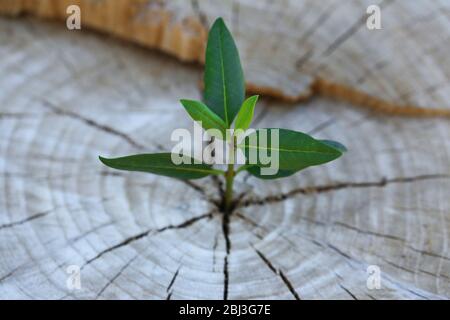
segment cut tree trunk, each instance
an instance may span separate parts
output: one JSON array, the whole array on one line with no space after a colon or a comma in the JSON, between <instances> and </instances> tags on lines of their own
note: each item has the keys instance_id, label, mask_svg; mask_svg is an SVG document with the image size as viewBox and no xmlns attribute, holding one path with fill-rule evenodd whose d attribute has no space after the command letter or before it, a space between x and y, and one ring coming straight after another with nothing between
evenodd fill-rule
<instances>
[{"instance_id":1,"label":"cut tree trunk","mask_svg":"<svg viewBox=\"0 0 450 320\"><path fill-rule=\"evenodd\" d=\"M290 102L303 100L316 95L326 96L369 108L380 113L409 116L441 116L450 117L450 88L448 77L450 70L447 55L449 40L447 36L450 4L447 0L434 2L422 0L412 2L407 0L355 1L326 0L319 3L315 0L283 1L263 4L254 0L187 1L183 0L120 0L114 1L78 0L0 0L0 14L16 16L22 14L32 14L43 18L67 20L67 6L75 4L81 8L83 27L95 29L144 46L158 49L183 61L203 62L208 27L216 17L221 16L227 20L237 41L243 61L249 91L279 98ZM381 8L382 30L370 30L366 26L368 6L374 4Z\"/></svg>"},{"instance_id":2,"label":"cut tree trunk","mask_svg":"<svg viewBox=\"0 0 450 320\"><path fill-rule=\"evenodd\" d=\"M341 140L350 151L336 162L302 172L290 178L268 182L243 175L236 180L236 194L241 200L229 217L219 211L222 182L209 178L188 182L139 173L112 171L101 165L96 156L115 156L171 149L170 135L173 129L193 125L177 101L181 98L200 98L201 68L84 30L70 32L56 24L28 19L0 19L0 170L2 177L0 192L0 298L209 299L417 299L448 298L450 294L450 255L448 236L450 225L450 148L448 119L414 119L386 116L353 108L349 103L318 97L305 103L287 103L272 99L262 99L257 107L255 127L282 127L311 133L318 138ZM449 108L448 67L443 58L448 50L446 4L433 8L423 1L382 2L383 30L369 32L362 21L366 9L359 2L294 3L254 5L245 0L232 11L214 11L224 7L200 4L210 23L214 14L225 16L243 49L243 59L250 77L263 79L271 88L303 88L302 77L323 78L398 105ZM67 287L69 265L80 267L81 289ZM368 287L370 265L380 268L381 289ZM296 61L299 69L293 72L291 62ZM434 37L432 31L441 32L442 37Z\"/></svg>"}]
</instances>

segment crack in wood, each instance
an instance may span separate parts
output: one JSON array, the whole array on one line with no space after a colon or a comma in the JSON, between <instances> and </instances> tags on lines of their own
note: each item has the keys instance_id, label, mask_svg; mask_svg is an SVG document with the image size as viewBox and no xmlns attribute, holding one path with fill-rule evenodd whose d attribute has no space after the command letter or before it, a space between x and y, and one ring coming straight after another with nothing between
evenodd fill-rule
<instances>
[{"instance_id":1,"label":"crack in wood","mask_svg":"<svg viewBox=\"0 0 450 320\"><path fill-rule=\"evenodd\" d=\"M244 198L249 194L247 193L249 192L246 191L242 192L236 196L233 202L233 210L239 207L239 206L242 202Z\"/></svg>"},{"instance_id":2,"label":"crack in wood","mask_svg":"<svg viewBox=\"0 0 450 320\"><path fill-rule=\"evenodd\" d=\"M230 233L230 213L228 212L223 212L222 223L222 229L225 242L226 250L226 254L224 258L224 265L223 270L224 280L223 299L227 301L228 295L229 275L228 264L228 260L231 250L231 243L229 235Z\"/></svg>"},{"instance_id":3,"label":"crack in wood","mask_svg":"<svg viewBox=\"0 0 450 320\"><path fill-rule=\"evenodd\" d=\"M36 219L44 217L54 210L56 209L51 209L53 210L50 210L35 214L22 220L17 221L8 223L1 225L0 226L0 230L17 226L17 225L21 225L28 222L32 221Z\"/></svg>"},{"instance_id":4,"label":"crack in wood","mask_svg":"<svg viewBox=\"0 0 450 320\"><path fill-rule=\"evenodd\" d=\"M317 133L322 131L332 125L336 123L336 119L335 118L331 118L319 124L315 127L309 131L308 130L307 134L312 135L317 134Z\"/></svg>"},{"instance_id":5,"label":"crack in wood","mask_svg":"<svg viewBox=\"0 0 450 320\"><path fill-rule=\"evenodd\" d=\"M198 192L206 198L207 198L205 189L202 187L198 185L191 181L187 180L178 180L180 181L187 185L193 189Z\"/></svg>"},{"instance_id":6,"label":"crack in wood","mask_svg":"<svg viewBox=\"0 0 450 320\"><path fill-rule=\"evenodd\" d=\"M349 255L343 252L343 251L331 244L327 243L327 247L331 249L335 252L347 259L351 261L355 261L355 262L359 263L361 262L357 261L354 259Z\"/></svg>"},{"instance_id":7,"label":"crack in wood","mask_svg":"<svg viewBox=\"0 0 450 320\"><path fill-rule=\"evenodd\" d=\"M227 253L224 259L224 265L223 269L224 269L223 273L224 277L224 285L223 296L223 300L227 300L228 298L228 290L229 280L228 261L228 253Z\"/></svg>"},{"instance_id":8,"label":"crack in wood","mask_svg":"<svg viewBox=\"0 0 450 320\"><path fill-rule=\"evenodd\" d=\"M414 290L411 289L406 287L403 287L405 290L411 293L416 296L426 300L430 300L430 298L419 293Z\"/></svg>"},{"instance_id":9,"label":"crack in wood","mask_svg":"<svg viewBox=\"0 0 450 320\"><path fill-rule=\"evenodd\" d=\"M289 290L292 294L296 300L301 300L301 299L298 294L294 288L294 287L290 281L284 273L279 269L279 275L288 288Z\"/></svg>"},{"instance_id":10,"label":"crack in wood","mask_svg":"<svg viewBox=\"0 0 450 320\"><path fill-rule=\"evenodd\" d=\"M295 68L299 71L301 71L302 70L304 65L308 62L313 55L314 53L313 49L309 49L298 58L295 62Z\"/></svg>"},{"instance_id":11,"label":"crack in wood","mask_svg":"<svg viewBox=\"0 0 450 320\"><path fill-rule=\"evenodd\" d=\"M192 225L200 220L207 218L211 218L216 212L215 209L214 211L189 219L179 224L175 225L169 225L155 230L159 233L170 229L179 229L188 227Z\"/></svg>"},{"instance_id":12,"label":"crack in wood","mask_svg":"<svg viewBox=\"0 0 450 320\"><path fill-rule=\"evenodd\" d=\"M437 253L423 250L420 250L411 246L412 245L407 245L408 248L415 252L426 255L438 258L445 260L450 261L450 257L444 256Z\"/></svg>"},{"instance_id":13,"label":"crack in wood","mask_svg":"<svg viewBox=\"0 0 450 320\"><path fill-rule=\"evenodd\" d=\"M340 2L334 2L328 7L320 15L305 31L299 38L297 43L302 46L306 46L306 41L313 35L315 31L319 30L319 27L325 23L331 15L335 12L335 8L338 4Z\"/></svg>"},{"instance_id":14,"label":"crack in wood","mask_svg":"<svg viewBox=\"0 0 450 320\"><path fill-rule=\"evenodd\" d=\"M230 217L233 213L236 206L236 201L234 200L232 205L232 209L230 211L224 210L225 197L225 193L223 189L223 182L219 179L217 179L216 182L220 191L221 195L221 201L217 205L218 209L222 214L222 231L225 242L225 246L226 252L224 259L223 270L224 281L223 292L223 299L226 300L228 299L229 274L228 266L229 262L229 257L231 253L231 249L232 247L230 237Z\"/></svg>"},{"instance_id":15,"label":"crack in wood","mask_svg":"<svg viewBox=\"0 0 450 320\"><path fill-rule=\"evenodd\" d=\"M268 230L264 227L260 225L253 220L249 218L243 214L239 212L237 212L236 211L235 216L241 219L248 224L256 228L258 228L262 230L266 233L268 233ZM253 231L252 232L258 239L262 240L263 238L261 235ZM283 235L282 238L284 238Z\"/></svg>"},{"instance_id":16,"label":"crack in wood","mask_svg":"<svg viewBox=\"0 0 450 320\"><path fill-rule=\"evenodd\" d=\"M212 272L215 272L216 258L216 252L218 244L218 235L217 233L214 239L213 247L212 248L213 252L212 259Z\"/></svg>"},{"instance_id":17,"label":"crack in wood","mask_svg":"<svg viewBox=\"0 0 450 320\"><path fill-rule=\"evenodd\" d=\"M440 273L435 274L429 271L421 269L419 269L417 270L423 273L438 279L441 278L443 278L449 281L450 281L450 277L446 275L439 272Z\"/></svg>"},{"instance_id":18,"label":"crack in wood","mask_svg":"<svg viewBox=\"0 0 450 320\"><path fill-rule=\"evenodd\" d=\"M367 15L365 14L364 14L348 29L343 33L339 36L336 39L324 52L323 55L324 57L328 57L347 40L354 34L358 31L360 27L365 25L367 19ZM392 0L383 0L379 5L380 9L383 8L383 9L389 5L394 1Z\"/></svg>"},{"instance_id":19,"label":"crack in wood","mask_svg":"<svg viewBox=\"0 0 450 320\"><path fill-rule=\"evenodd\" d=\"M339 287L344 290L347 294L351 296L353 300L358 300L356 296L348 289L341 284L339 284Z\"/></svg>"},{"instance_id":20,"label":"crack in wood","mask_svg":"<svg viewBox=\"0 0 450 320\"><path fill-rule=\"evenodd\" d=\"M400 288L401 289L406 291L420 298L424 299L429 300L429 298L404 285L402 283L390 278L390 277L385 276L383 279ZM337 253L351 262L352 262L360 266L364 266L364 269L367 264L360 261L343 252L343 251L336 247L328 243L327 246L335 252ZM355 268L352 264L348 264L353 268ZM385 258L381 257L380 258L384 260L384 259ZM388 263L390 262L386 261L384 262Z\"/></svg>"},{"instance_id":21,"label":"crack in wood","mask_svg":"<svg viewBox=\"0 0 450 320\"><path fill-rule=\"evenodd\" d=\"M295 290L293 285L280 268L276 268L266 256L261 252L252 246L255 251L257 254L269 268L272 272L279 276L290 292L294 297L297 300L301 300L299 295L296 290Z\"/></svg>"},{"instance_id":22,"label":"crack in wood","mask_svg":"<svg viewBox=\"0 0 450 320\"><path fill-rule=\"evenodd\" d=\"M94 261L98 259L108 252L111 252L115 250L125 246L149 235L155 229L147 229L149 230L140 233L136 235L129 237L122 241L114 245L103 250L96 255L92 258L88 259L81 268L82 269Z\"/></svg>"},{"instance_id":23,"label":"crack in wood","mask_svg":"<svg viewBox=\"0 0 450 320\"><path fill-rule=\"evenodd\" d=\"M234 215L250 225L254 227L259 228L265 232L269 232L266 228L260 225L240 212L236 212ZM353 258L336 247L328 243L328 247L337 253L345 258L350 260L356 262ZM394 267L412 274L417 274L412 270L402 267L387 260L383 257L379 256L384 262ZM444 274L434 274L430 272L425 270L419 269L419 271L423 273L437 278L439 277L450 280L450 278ZM369 234L389 238L395 240L400 240L404 242L406 241L402 238L398 238L387 235L380 234L369 232L363 232ZM295 248L293 243L288 239L284 235L280 234L280 237L286 241L287 243ZM314 240L308 239L321 247L325 247L318 242ZM344 280L339 274L335 273L336 277L340 280ZM373 300L377 300L376 298L368 294L366 295ZM258 234L254 233L257 238L262 239ZM434 256L445 259L446 258L438 255L434 255ZM363 229L359 231L364 231Z\"/></svg>"},{"instance_id":24,"label":"crack in wood","mask_svg":"<svg viewBox=\"0 0 450 320\"><path fill-rule=\"evenodd\" d=\"M381 188L391 184L404 183L408 183L420 181L439 179L449 179L450 175L446 174L430 174L428 175L422 175L410 177L401 177L388 179L384 178L380 181L366 182L344 182L327 185L306 187L294 189L285 193L281 193L276 195L271 195L261 198L250 199L242 203L239 207L244 207L262 205L284 201L300 194L306 195L323 193L345 189L352 188Z\"/></svg>"},{"instance_id":25,"label":"crack in wood","mask_svg":"<svg viewBox=\"0 0 450 320\"><path fill-rule=\"evenodd\" d=\"M131 259L114 275L97 294L95 299L98 299L111 284L123 273L125 269L129 267L129 265L140 255L136 255Z\"/></svg>"},{"instance_id":26,"label":"crack in wood","mask_svg":"<svg viewBox=\"0 0 450 320\"><path fill-rule=\"evenodd\" d=\"M379 237L398 241L405 242L407 241L403 238L402 238L392 235L387 234L383 234L367 230L360 229L354 226L340 222L333 222L333 225L340 226L357 232L362 234L376 236L374 237Z\"/></svg>"},{"instance_id":27,"label":"crack in wood","mask_svg":"<svg viewBox=\"0 0 450 320\"><path fill-rule=\"evenodd\" d=\"M137 142L126 134L111 127L107 125L101 124L95 121L72 111L62 109L56 106L52 103L46 100L42 100L44 107L53 111L55 114L68 117L80 121L89 126L97 129L104 132L118 137L130 144L132 146L138 149L144 149L145 146Z\"/></svg>"},{"instance_id":28,"label":"crack in wood","mask_svg":"<svg viewBox=\"0 0 450 320\"><path fill-rule=\"evenodd\" d=\"M177 277L180 269L182 267L178 267L178 268L174 274L166 290L166 292L169 292L171 289L173 285L174 284Z\"/></svg>"},{"instance_id":29,"label":"crack in wood","mask_svg":"<svg viewBox=\"0 0 450 320\"><path fill-rule=\"evenodd\" d=\"M128 245L136 241L146 237L152 232L159 233L172 229L179 229L188 227L199 221L203 219L212 217L215 212L213 211L208 213L197 216L187 220L179 224L174 225L170 225L157 229L152 228L133 236L129 237L118 243L114 245L103 250L96 255L92 258L88 259L81 268L82 269L105 254L113 251L120 248Z\"/></svg>"},{"instance_id":30,"label":"crack in wood","mask_svg":"<svg viewBox=\"0 0 450 320\"><path fill-rule=\"evenodd\" d=\"M259 228L265 232L269 232L266 228L260 225L253 220L251 219L239 212L237 212L233 215L241 219L245 222L257 228ZM260 256L268 266L274 273L277 273L277 270L269 260L263 255L264 256ZM296 249L296 248L292 242L287 238L284 235L280 234L280 237L286 241L289 245ZM338 249L334 247L333 246L333 250L336 251L341 255L348 259L353 259ZM323 248L325 246L315 240L307 239L308 240L317 245ZM334 273L339 280L343 280L342 276L341 276L335 272ZM377 300L371 296L370 295L370 299ZM251 246L257 251L252 244ZM255 235L258 237L257 233ZM286 279L283 280L287 280L287 277ZM282 277L281 274L280 277Z\"/></svg>"},{"instance_id":31,"label":"crack in wood","mask_svg":"<svg viewBox=\"0 0 450 320\"><path fill-rule=\"evenodd\" d=\"M211 178L211 180L216 186L220 196L222 199L225 195L224 186L223 182L218 176L214 175L212 175Z\"/></svg>"},{"instance_id":32,"label":"crack in wood","mask_svg":"<svg viewBox=\"0 0 450 320\"><path fill-rule=\"evenodd\" d=\"M272 226L266 222L262 222L260 223L264 223L265 226L268 226L269 232L274 228L272 223ZM342 246L344 251L345 251L353 252L354 251L350 249L352 248L348 248L344 246ZM219 232L215 232L216 234L216 239L221 236L220 234L220 230L216 230L219 231ZM228 269L228 264L229 260L228 255L228 251L227 254L226 260L227 266L227 271ZM365 233L367 231L357 229L356 231ZM214 249L214 251L217 245L217 241L216 242L215 240ZM175 228L175 226L169 226L168 228ZM171 292L169 293L169 297L170 299ZM302 217L301 217L300 219L306 219ZM417 256L413 254L412 257ZM231 240L236 241L234 238ZM229 251L232 249L230 247L230 250L226 250ZM424 223L426 222L422 221L420 221ZM325 191L320 191L323 192L327 192ZM382 235L383 237L386 235ZM230 241L230 245L231 247L231 243ZM237 246L234 244L233 242L234 246ZM425 251L421 251L419 252L423 252ZM228 283L227 281L227 285L228 287ZM166 228L167 227L165 227L162 229ZM232 228L234 226L233 224ZM351 257L349 256L348 256L349 258ZM288 270L285 271L288 272ZM49 113L52 114L54 113ZM338 224L340 223L335 223ZM258 227L260 227L259 225ZM352 227L351 225L350 227ZM255 229L254 231L256 231ZM264 234L263 232L262 234ZM291 236L290 234L289 236ZM338 248L337 250L339 250ZM219 289L221 289L220 287ZM431 183L430 184L431 186ZM229 222L228 223L229 225ZM233 230L234 232L234 229ZM424 245L425 247L425 244ZM225 281L224 282L225 284ZM178 282L177 283L178 285Z\"/></svg>"},{"instance_id":33,"label":"crack in wood","mask_svg":"<svg viewBox=\"0 0 450 320\"><path fill-rule=\"evenodd\" d=\"M412 270L405 267L399 265L388 260L387 260L383 257L379 256L382 260L382 261L391 266L400 270L410 273L410 274L415 275L416 273L416 272ZM430 275L433 275L435 277L437 276L432 274ZM420 269L419 271L421 271Z\"/></svg>"},{"instance_id":34,"label":"crack in wood","mask_svg":"<svg viewBox=\"0 0 450 320\"><path fill-rule=\"evenodd\" d=\"M181 268L181 266L179 266L173 276L166 290L166 291L168 294L166 298L166 300L170 300L173 292L171 289L174 284L177 277Z\"/></svg>"},{"instance_id":35,"label":"crack in wood","mask_svg":"<svg viewBox=\"0 0 450 320\"><path fill-rule=\"evenodd\" d=\"M18 267L16 268L15 268L6 274L0 277L0 283L6 280L15 274L15 272L20 268Z\"/></svg>"}]
</instances>

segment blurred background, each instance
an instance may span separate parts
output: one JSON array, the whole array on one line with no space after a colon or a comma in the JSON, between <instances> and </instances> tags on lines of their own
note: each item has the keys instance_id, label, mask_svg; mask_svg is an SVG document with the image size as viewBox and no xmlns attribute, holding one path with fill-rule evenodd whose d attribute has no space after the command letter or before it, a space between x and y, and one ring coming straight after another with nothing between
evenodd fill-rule
<instances>
[{"instance_id":1,"label":"blurred background","mask_svg":"<svg viewBox=\"0 0 450 320\"><path fill-rule=\"evenodd\" d=\"M0 261L0 298L43 299L448 299L450 293L450 257L448 237L450 226L450 164L449 1L372 1L264 1L34 0L0 0ZM98 162L97 155L114 156L157 151L172 145L169 134L176 128L191 128L191 122L178 102L180 98L201 99L204 53L209 27L217 17L223 17L235 37L241 56L248 92L262 95L255 112L254 127L282 127L309 133L319 138L343 142L350 151L339 161L308 170L289 178L266 183L245 175L236 184L243 201L227 221L214 205L221 193L222 181L207 178L188 184L166 178L136 173L111 172Z\"/></svg>"}]
</instances>

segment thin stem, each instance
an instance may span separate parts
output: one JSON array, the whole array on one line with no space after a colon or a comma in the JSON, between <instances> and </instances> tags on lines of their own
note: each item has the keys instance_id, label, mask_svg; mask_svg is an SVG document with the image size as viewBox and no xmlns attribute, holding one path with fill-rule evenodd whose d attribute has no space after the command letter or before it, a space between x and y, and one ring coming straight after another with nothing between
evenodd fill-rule
<instances>
[{"instance_id":1,"label":"thin stem","mask_svg":"<svg viewBox=\"0 0 450 320\"><path fill-rule=\"evenodd\" d=\"M234 165L229 163L228 168L228 169L225 174L226 181L225 202L225 212L228 214L230 211L232 206L233 194L233 185L235 173L234 170Z\"/></svg>"}]
</instances>

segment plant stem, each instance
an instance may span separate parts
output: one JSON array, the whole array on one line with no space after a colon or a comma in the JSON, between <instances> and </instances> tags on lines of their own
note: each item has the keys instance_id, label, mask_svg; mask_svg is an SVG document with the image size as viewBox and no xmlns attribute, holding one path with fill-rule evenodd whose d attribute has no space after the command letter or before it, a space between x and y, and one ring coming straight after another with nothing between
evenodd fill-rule
<instances>
[{"instance_id":1,"label":"plant stem","mask_svg":"<svg viewBox=\"0 0 450 320\"><path fill-rule=\"evenodd\" d=\"M229 163L228 168L228 169L225 174L226 181L225 202L225 214L229 214L231 209L233 197L233 185L235 173L234 170L234 165Z\"/></svg>"}]
</instances>

